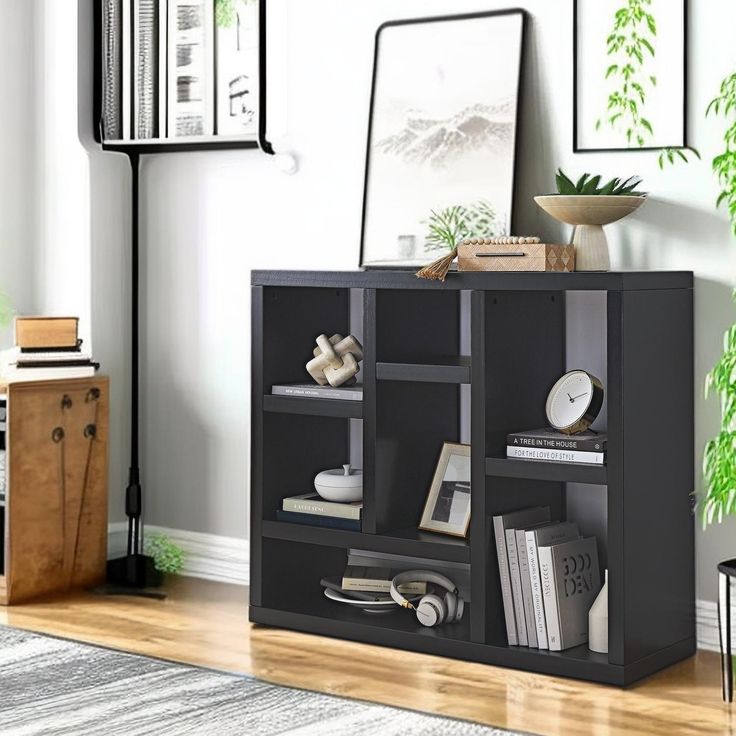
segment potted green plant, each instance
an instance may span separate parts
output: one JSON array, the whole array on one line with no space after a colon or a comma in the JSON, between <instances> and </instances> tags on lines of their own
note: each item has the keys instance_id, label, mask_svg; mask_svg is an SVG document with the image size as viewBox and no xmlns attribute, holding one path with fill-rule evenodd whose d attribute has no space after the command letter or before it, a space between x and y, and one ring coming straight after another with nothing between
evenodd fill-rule
<instances>
[{"instance_id":1,"label":"potted green plant","mask_svg":"<svg viewBox=\"0 0 736 736\"><path fill-rule=\"evenodd\" d=\"M559 221L575 226L573 241L575 247L576 271L606 271L610 269L610 260L607 241L603 226L619 220L635 211L645 200L647 194L636 190L641 181L638 177L631 177L625 180L615 178L601 185L602 176L584 174L574 183L562 170L558 169L556 174L557 194L535 196L535 201L545 212Z\"/></svg>"},{"instance_id":2,"label":"potted green plant","mask_svg":"<svg viewBox=\"0 0 736 736\"><path fill-rule=\"evenodd\" d=\"M721 523L725 517L736 514L736 379L736 323L725 332L722 355L708 376L706 382L706 394L717 393L721 403L721 426L718 435L706 444L703 460L705 493L699 504L704 528L716 522ZM724 150L713 159L712 167L721 188L716 207L726 205L734 235L736 235L736 72L723 79L718 96L711 101L705 113L723 116L728 123L724 135ZM736 577L736 558L719 563L719 625L726 625L730 633L730 584ZM723 661L723 697L730 702L733 698L733 661L731 657L731 636L721 637Z\"/></svg>"},{"instance_id":3,"label":"potted green plant","mask_svg":"<svg viewBox=\"0 0 736 736\"><path fill-rule=\"evenodd\" d=\"M167 536L158 532L145 540L145 553L153 559L154 567L160 576L157 585L163 584L164 575L175 575L180 573L184 566L185 554L181 547L177 545Z\"/></svg>"}]
</instances>

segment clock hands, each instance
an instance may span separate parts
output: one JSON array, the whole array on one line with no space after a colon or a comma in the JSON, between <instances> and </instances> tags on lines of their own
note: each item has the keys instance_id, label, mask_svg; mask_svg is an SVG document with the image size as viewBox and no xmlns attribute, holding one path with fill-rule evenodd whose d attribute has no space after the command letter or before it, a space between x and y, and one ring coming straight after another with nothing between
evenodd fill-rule
<instances>
[{"instance_id":1,"label":"clock hands","mask_svg":"<svg viewBox=\"0 0 736 736\"><path fill-rule=\"evenodd\" d=\"M586 396L589 393L587 392L584 393L579 395L575 397L570 396L569 392L567 395L571 403L574 403L576 399Z\"/></svg>"}]
</instances>

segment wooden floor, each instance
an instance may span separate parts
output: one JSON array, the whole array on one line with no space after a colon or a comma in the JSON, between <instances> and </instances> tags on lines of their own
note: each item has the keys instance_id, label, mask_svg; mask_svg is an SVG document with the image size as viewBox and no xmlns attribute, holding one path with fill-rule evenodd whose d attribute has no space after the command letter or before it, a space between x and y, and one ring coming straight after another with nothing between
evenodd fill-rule
<instances>
[{"instance_id":1,"label":"wooden floor","mask_svg":"<svg viewBox=\"0 0 736 736\"><path fill-rule=\"evenodd\" d=\"M268 681L419 710L460 717L500 727L551 736L647 734L727 734L736 732L731 708L721 702L717 655L705 652L627 690L526 673L254 626L246 621L247 589L181 577L170 589L170 598L164 602L132 598L104 598L85 593L0 610L0 623L163 658L251 674Z\"/></svg>"}]
</instances>

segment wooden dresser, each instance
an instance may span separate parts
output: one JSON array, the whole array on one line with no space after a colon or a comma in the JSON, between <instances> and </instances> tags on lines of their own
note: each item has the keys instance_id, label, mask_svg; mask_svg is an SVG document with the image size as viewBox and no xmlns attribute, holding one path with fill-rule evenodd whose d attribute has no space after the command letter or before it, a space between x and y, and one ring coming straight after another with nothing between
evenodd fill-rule
<instances>
[{"instance_id":1,"label":"wooden dresser","mask_svg":"<svg viewBox=\"0 0 736 736\"><path fill-rule=\"evenodd\" d=\"M44 382L0 384L0 392L7 405L6 443L6 479L4 496L0 500L0 531L3 552L0 570L0 604L10 604L44 594L97 584L104 580L107 542L107 480L108 380L105 376Z\"/></svg>"}]
</instances>

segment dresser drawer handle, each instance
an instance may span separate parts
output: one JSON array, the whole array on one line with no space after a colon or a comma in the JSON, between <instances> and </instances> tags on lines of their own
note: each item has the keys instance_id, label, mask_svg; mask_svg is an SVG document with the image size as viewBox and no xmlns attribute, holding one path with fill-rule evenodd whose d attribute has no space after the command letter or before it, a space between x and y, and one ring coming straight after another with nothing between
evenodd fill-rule
<instances>
[{"instance_id":1,"label":"dresser drawer handle","mask_svg":"<svg viewBox=\"0 0 736 736\"><path fill-rule=\"evenodd\" d=\"M477 257L482 258L489 257L487 258L496 257L522 257L528 255L524 252L519 251L517 252L489 252L475 253L474 256Z\"/></svg>"}]
</instances>

